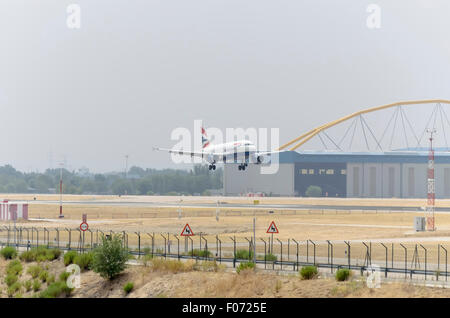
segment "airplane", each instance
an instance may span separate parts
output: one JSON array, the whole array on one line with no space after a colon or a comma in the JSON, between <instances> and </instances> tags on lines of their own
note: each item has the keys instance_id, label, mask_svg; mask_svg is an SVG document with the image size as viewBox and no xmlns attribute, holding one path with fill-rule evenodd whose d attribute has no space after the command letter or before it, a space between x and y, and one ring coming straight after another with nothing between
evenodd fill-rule
<instances>
[{"instance_id":1,"label":"airplane","mask_svg":"<svg viewBox=\"0 0 450 318\"><path fill-rule=\"evenodd\" d=\"M241 171L245 170L249 163L259 164L268 163L265 161L270 160L270 155L280 151L268 152L258 152L254 143L248 140L243 140L214 145L210 141L207 136L206 131L202 126L201 130L202 138L202 152L191 152L180 150L175 150L155 147L154 150L163 151L175 154L184 155L189 155L192 157L199 157L206 161L209 165L209 170L216 170L216 163L239 163L238 169Z\"/></svg>"}]
</instances>

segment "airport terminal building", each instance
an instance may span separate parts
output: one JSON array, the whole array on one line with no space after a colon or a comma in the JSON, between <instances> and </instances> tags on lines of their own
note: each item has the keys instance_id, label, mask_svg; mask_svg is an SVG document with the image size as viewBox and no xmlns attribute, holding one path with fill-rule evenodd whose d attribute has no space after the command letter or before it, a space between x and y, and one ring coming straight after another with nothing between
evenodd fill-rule
<instances>
[{"instance_id":1,"label":"airport terminal building","mask_svg":"<svg viewBox=\"0 0 450 318\"><path fill-rule=\"evenodd\" d=\"M267 196L304 196L308 186L319 186L322 190L322 195L330 197L383 198L427 198L427 181L428 151L396 151L388 152L366 153L324 152L301 152L289 151L280 153L278 173L272 174L261 174L261 165L250 164L245 171L239 171L236 164L226 164L224 168L223 183L224 195L232 196L247 195L251 193L261 193ZM435 152L435 172L436 198L450 198L450 152Z\"/></svg>"}]
</instances>

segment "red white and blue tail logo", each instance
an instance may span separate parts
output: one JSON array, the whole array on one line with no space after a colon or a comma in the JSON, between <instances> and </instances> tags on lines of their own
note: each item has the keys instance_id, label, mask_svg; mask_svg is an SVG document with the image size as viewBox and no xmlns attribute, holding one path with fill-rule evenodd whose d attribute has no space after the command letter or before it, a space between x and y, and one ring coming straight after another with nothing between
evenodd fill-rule
<instances>
[{"instance_id":1,"label":"red white and blue tail logo","mask_svg":"<svg viewBox=\"0 0 450 318\"><path fill-rule=\"evenodd\" d=\"M206 131L202 126L201 130L202 134L202 148L204 149L210 145L210 142L208 138L207 137Z\"/></svg>"}]
</instances>

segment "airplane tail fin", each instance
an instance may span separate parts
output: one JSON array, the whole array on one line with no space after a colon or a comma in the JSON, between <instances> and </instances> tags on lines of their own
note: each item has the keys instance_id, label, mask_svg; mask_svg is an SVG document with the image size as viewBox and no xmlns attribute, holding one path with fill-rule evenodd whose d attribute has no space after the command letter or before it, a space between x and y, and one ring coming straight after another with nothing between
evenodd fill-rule
<instances>
[{"instance_id":1,"label":"airplane tail fin","mask_svg":"<svg viewBox=\"0 0 450 318\"><path fill-rule=\"evenodd\" d=\"M201 130L202 134L202 149L203 149L207 148L210 144L210 142L207 136L206 131L202 126Z\"/></svg>"}]
</instances>

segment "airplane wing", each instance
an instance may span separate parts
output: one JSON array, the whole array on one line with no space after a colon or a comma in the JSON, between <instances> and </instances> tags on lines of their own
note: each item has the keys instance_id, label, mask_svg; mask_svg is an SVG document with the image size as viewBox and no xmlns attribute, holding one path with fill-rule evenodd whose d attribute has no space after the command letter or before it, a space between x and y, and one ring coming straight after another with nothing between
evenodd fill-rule
<instances>
[{"instance_id":1,"label":"airplane wing","mask_svg":"<svg viewBox=\"0 0 450 318\"><path fill-rule=\"evenodd\" d=\"M171 149L154 147L153 149L157 151L163 151L175 154L182 155L188 155L192 157L195 157L193 156L204 158L202 157L207 157L208 154L203 152L191 152L180 150L175 150Z\"/></svg>"}]
</instances>

